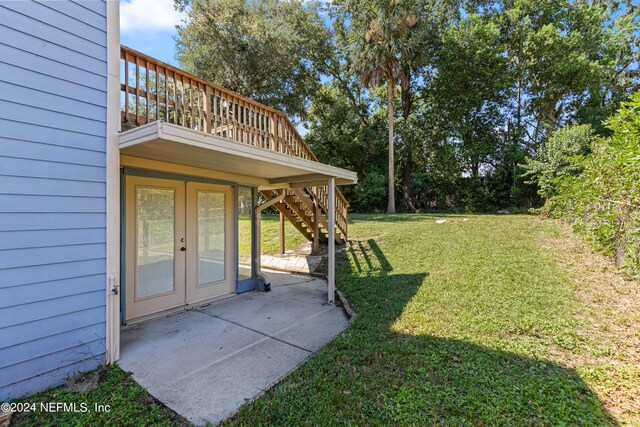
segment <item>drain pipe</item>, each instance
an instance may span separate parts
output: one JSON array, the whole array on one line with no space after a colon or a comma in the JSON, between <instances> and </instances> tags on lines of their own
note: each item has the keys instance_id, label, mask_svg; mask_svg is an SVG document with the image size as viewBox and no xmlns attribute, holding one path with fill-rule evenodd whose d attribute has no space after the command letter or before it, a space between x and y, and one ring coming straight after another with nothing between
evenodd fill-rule
<instances>
[{"instance_id":1,"label":"drain pipe","mask_svg":"<svg viewBox=\"0 0 640 427\"><path fill-rule=\"evenodd\" d=\"M280 195L262 204L255 207L255 221L256 233L254 245L256 249L256 253L254 255L254 270L257 278L262 280L264 284L264 291L269 293L271 285L261 271L261 212L265 209L276 204L284 199L286 195L286 191L282 190Z\"/></svg>"}]
</instances>

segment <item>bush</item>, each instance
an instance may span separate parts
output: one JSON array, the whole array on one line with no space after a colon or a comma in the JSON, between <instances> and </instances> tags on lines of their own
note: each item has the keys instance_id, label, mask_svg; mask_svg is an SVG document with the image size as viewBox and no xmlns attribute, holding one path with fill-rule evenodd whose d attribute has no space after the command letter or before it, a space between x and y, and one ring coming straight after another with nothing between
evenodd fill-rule
<instances>
[{"instance_id":1,"label":"bush","mask_svg":"<svg viewBox=\"0 0 640 427\"><path fill-rule=\"evenodd\" d=\"M556 185L565 178L579 175L582 171L582 161L589 152L594 133L590 125L572 125L558 130L540 149L536 159L527 158L523 167L525 171L524 175L532 177L538 183L540 196L548 198L556 194Z\"/></svg>"},{"instance_id":2,"label":"bush","mask_svg":"<svg viewBox=\"0 0 640 427\"><path fill-rule=\"evenodd\" d=\"M529 162L531 175L537 178L541 189L548 197L545 207L549 214L572 222L576 231L581 232L599 251L615 257L617 264L636 274L640 274L640 93L636 93L606 124L613 134L604 140L590 134L588 151L584 146L584 139L588 134L583 127L574 126L560 131L551 139L559 154L549 157L548 146L538 160Z\"/></svg>"},{"instance_id":3,"label":"bush","mask_svg":"<svg viewBox=\"0 0 640 427\"><path fill-rule=\"evenodd\" d=\"M387 192L388 178L380 173L374 171L369 173L360 180L356 186L355 191L355 200L353 206L353 210L359 212L365 212L382 211L386 209L387 205Z\"/></svg>"}]
</instances>

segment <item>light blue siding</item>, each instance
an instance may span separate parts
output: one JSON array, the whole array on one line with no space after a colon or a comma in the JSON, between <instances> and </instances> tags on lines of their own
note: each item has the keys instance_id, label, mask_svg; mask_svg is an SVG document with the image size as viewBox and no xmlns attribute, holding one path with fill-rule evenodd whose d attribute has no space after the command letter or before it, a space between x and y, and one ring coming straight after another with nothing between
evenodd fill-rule
<instances>
[{"instance_id":1,"label":"light blue siding","mask_svg":"<svg viewBox=\"0 0 640 427\"><path fill-rule=\"evenodd\" d=\"M72 3L80 5L88 9L101 16L106 16L106 11L104 7L101 2L90 0L71 0ZM102 0L102 3L106 1L107 0Z\"/></svg>"},{"instance_id":2,"label":"light blue siding","mask_svg":"<svg viewBox=\"0 0 640 427\"><path fill-rule=\"evenodd\" d=\"M3 282L8 287L17 287L32 284L92 275L105 275L105 264L102 258L88 260L76 261L65 263L32 266L25 268L18 268L7 270L3 272Z\"/></svg>"},{"instance_id":3,"label":"light blue siding","mask_svg":"<svg viewBox=\"0 0 640 427\"><path fill-rule=\"evenodd\" d=\"M40 364L44 363L53 369L68 368L72 368L75 363L94 358L99 362L104 344L104 339L95 339L69 348L62 348L58 351L39 358L31 359L24 362L9 366L5 368L0 368L0 387L6 386L20 381L25 377L29 378L33 372L38 370Z\"/></svg>"},{"instance_id":4,"label":"light blue siding","mask_svg":"<svg viewBox=\"0 0 640 427\"><path fill-rule=\"evenodd\" d=\"M48 128L69 130L79 134L92 136L105 137L105 132L106 128L105 124L93 119L87 119L81 116L82 110L78 111L76 116L63 112L55 111L56 105L52 105L47 109L35 107L25 104L30 101L27 99L22 103L8 102L0 99L0 110L3 114L3 118L12 121L27 123ZM0 76L5 73L0 66Z\"/></svg>"},{"instance_id":5,"label":"light blue siding","mask_svg":"<svg viewBox=\"0 0 640 427\"><path fill-rule=\"evenodd\" d=\"M5 76L3 80L23 91L28 92L27 87L33 89L30 105L39 108L50 110L51 106L55 106L56 111L84 117L93 118L84 114L82 110L74 110L68 112L68 105L75 107L81 106L92 109L96 113L104 112L104 108L101 104L104 97L104 91L84 86L80 86L73 81L66 80L69 76L64 79L12 65L0 63L0 70ZM3 99L12 102L24 103L20 100L10 99L12 93L3 93ZM84 72L78 72L79 76L90 76L92 81L96 75ZM50 96L46 99L48 94L62 98L57 102L50 102L54 99ZM9 85L5 83L5 90L9 90Z\"/></svg>"},{"instance_id":6,"label":"light blue siding","mask_svg":"<svg viewBox=\"0 0 640 427\"><path fill-rule=\"evenodd\" d=\"M105 152L105 140L103 136L91 136L62 129L57 129L40 126L34 126L27 122L21 122L11 121L0 117L0 137L30 142L35 142L67 148L76 148L89 151L94 151ZM35 151L39 151L34 149L34 156L39 155ZM75 160L77 154L70 158Z\"/></svg>"},{"instance_id":7,"label":"light blue siding","mask_svg":"<svg viewBox=\"0 0 640 427\"><path fill-rule=\"evenodd\" d=\"M12 213L6 213L0 212L0 230L7 231L30 230L48 230L52 229L63 230L86 228L104 227L105 221L105 213L88 213L69 215L65 213L22 213L19 215ZM4 277L1 283L4 282Z\"/></svg>"},{"instance_id":8,"label":"light blue siding","mask_svg":"<svg viewBox=\"0 0 640 427\"><path fill-rule=\"evenodd\" d=\"M0 40L2 44L13 46L18 46L26 52L41 56L51 61L52 65L59 63L65 63L82 70L86 70L95 74L100 75L104 62L94 58L85 56L81 52L77 52L64 46L49 43L45 40L30 35L26 33L19 32L7 27L0 25ZM8 60L4 57L3 60Z\"/></svg>"},{"instance_id":9,"label":"light blue siding","mask_svg":"<svg viewBox=\"0 0 640 427\"><path fill-rule=\"evenodd\" d=\"M97 182L104 182L104 177L106 172L104 166L85 165L77 163L71 163L73 167L64 167L61 163L67 163L74 158L63 159L63 161L58 161L40 160L14 157L12 153L8 153L7 157L0 158L0 171L3 175L28 177L37 178L44 178L70 180L77 180Z\"/></svg>"},{"instance_id":10,"label":"light blue siding","mask_svg":"<svg viewBox=\"0 0 640 427\"><path fill-rule=\"evenodd\" d=\"M83 228L85 229L54 230L4 231L3 238L0 242L0 250L13 249L20 249L53 246L60 246L76 244L101 243L105 243L105 237L103 228ZM2 304L1 297L0 299L0 305Z\"/></svg>"},{"instance_id":11,"label":"light blue siding","mask_svg":"<svg viewBox=\"0 0 640 427\"><path fill-rule=\"evenodd\" d=\"M58 28L56 22L66 17L60 13L39 5L29 2L19 7L23 2L2 2L2 13L3 25L10 29L28 34L56 45L82 53L88 57L106 62L106 32L94 28L93 32L97 35L101 34L102 43L96 43L75 33L76 30L85 30L85 24L78 20L69 30ZM48 22L35 19L31 15L48 10ZM25 9L24 13L16 12L18 8Z\"/></svg>"},{"instance_id":12,"label":"light blue siding","mask_svg":"<svg viewBox=\"0 0 640 427\"><path fill-rule=\"evenodd\" d=\"M105 195L105 184L87 181L62 180L41 178L21 177L5 176L0 181L0 194L46 195L68 196L72 197L75 196L80 197L85 196L89 197L97 195ZM66 165L61 165L61 167L73 167Z\"/></svg>"},{"instance_id":13,"label":"light blue siding","mask_svg":"<svg viewBox=\"0 0 640 427\"><path fill-rule=\"evenodd\" d=\"M99 152L56 145L52 145L45 143L12 139L4 137L0 149L0 156L35 160L40 160L58 163L69 163L73 161L80 165L87 166L98 166L103 168L104 160L104 154Z\"/></svg>"},{"instance_id":14,"label":"light blue siding","mask_svg":"<svg viewBox=\"0 0 640 427\"><path fill-rule=\"evenodd\" d=\"M99 291L103 289L102 283L99 280L99 274L94 275L85 275L78 277L19 286L0 288L0 308L36 302L43 300L51 300L85 292Z\"/></svg>"},{"instance_id":15,"label":"light blue siding","mask_svg":"<svg viewBox=\"0 0 640 427\"><path fill-rule=\"evenodd\" d=\"M104 49L106 45L106 32L102 29L100 16L86 9L77 7L69 14L65 13L64 7L54 7L56 2L37 2L44 7L33 7L27 2L6 2L5 7L18 15L18 16L33 20L45 26L47 32L50 31L49 27L57 29L70 34L79 36L82 40L95 43L99 48ZM93 18L93 26L87 22ZM73 5L73 3L61 2L62 4Z\"/></svg>"},{"instance_id":16,"label":"light blue siding","mask_svg":"<svg viewBox=\"0 0 640 427\"><path fill-rule=\"evenodd\" d=\"M70 348L94 341L98 337L102 335L103 324L99 324L87 326L37 340L35 340L0 350L0 369L25 362L35 357L42 357L48 355L51 347L64 348Z\"/></svg>"},{"instance_id":17,"label":"light blue siding","mask_svg":"<svg viewBox=\"0 0 640 427\"><path fill-rule=\"evenodd\" d=\"M106 91L107 83L106 30L106 4L100 1L21 1L17 2L0 2L0 401L20 397L63 382L74 373L92 369L105 362L106 180Z\"/></svg>"}]
</instances>

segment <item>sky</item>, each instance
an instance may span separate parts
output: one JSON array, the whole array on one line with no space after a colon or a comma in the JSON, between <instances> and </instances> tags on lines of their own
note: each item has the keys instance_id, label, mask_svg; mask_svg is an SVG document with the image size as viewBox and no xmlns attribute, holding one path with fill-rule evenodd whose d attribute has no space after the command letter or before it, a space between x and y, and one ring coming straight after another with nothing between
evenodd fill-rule
<instances>
[{"instance_id":1,"label":"sky","mask_svg":"<svg viewBox=\"0 0 640 427\"><path fill-rule=\"evenodd\" d=\"M120 5L120 33L121 44L175 66L179 64L175 57L175 39L176 31L175 26L181 23L183 16L175 10L173 0L121 0Z\"/></svg>"}]
</instances>

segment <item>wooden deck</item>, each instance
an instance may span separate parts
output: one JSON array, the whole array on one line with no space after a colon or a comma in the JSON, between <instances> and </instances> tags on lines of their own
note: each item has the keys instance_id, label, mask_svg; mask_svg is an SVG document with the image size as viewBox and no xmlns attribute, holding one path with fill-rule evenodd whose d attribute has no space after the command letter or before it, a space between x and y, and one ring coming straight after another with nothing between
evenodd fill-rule
<instances>
[{"instance_id":1,"label":"wooden deck","mask_svg":"<svg viewBox=\"0 0 640 427\"><path fill-rule=\"evenodd\" d=\"M121 45L121 109L122 131L157 120L164 121L208 133L237 142L313 161L319 161L289 120L283 113L249 99L127 47ZM311 186L297 189L285 189L290 197L308 199L320 208L320 223L326 223L329 193L327 186ZM347 239L348 210L349 204L336 187L336 226L342 234L341 238ZM294 223L309 223L314 213L307 209L299 209L300 213L288 219ZM302 233L313 242L313 229Z\"/></svg>"}]
</instances>

